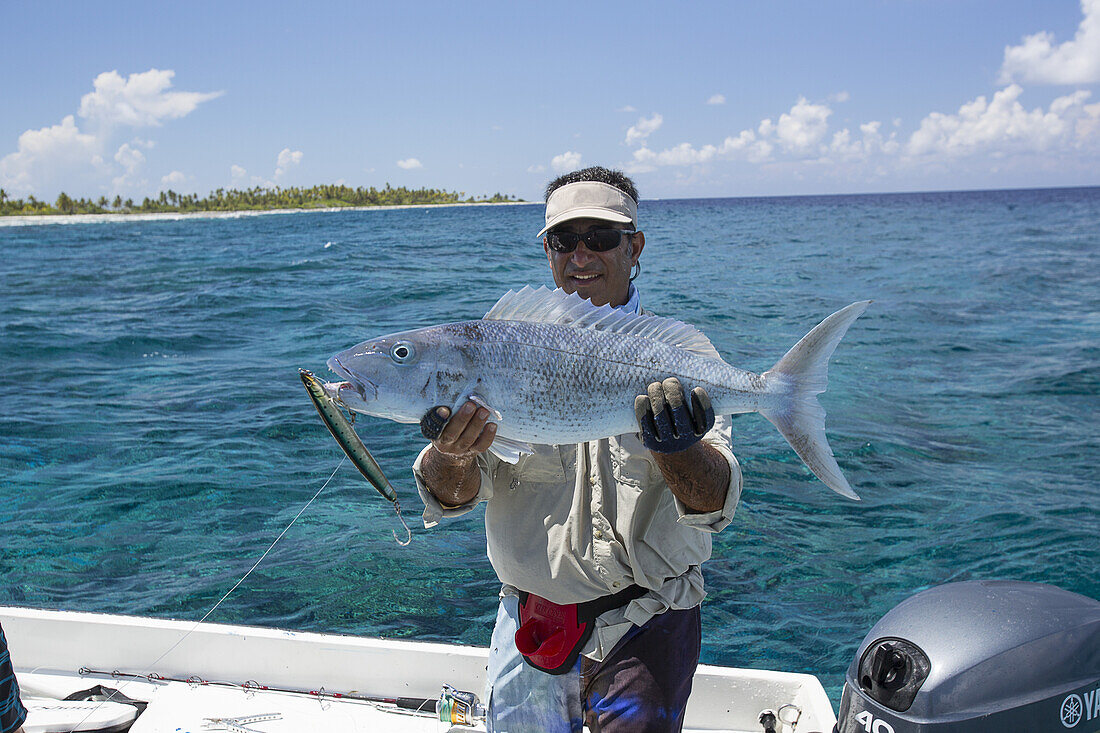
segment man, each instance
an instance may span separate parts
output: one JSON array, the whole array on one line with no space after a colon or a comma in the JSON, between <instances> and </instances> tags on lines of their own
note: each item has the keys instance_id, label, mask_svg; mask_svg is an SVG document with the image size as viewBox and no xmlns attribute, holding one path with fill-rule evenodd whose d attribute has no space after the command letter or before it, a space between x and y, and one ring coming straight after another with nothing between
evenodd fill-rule
<instances>
[{"instance_id":1,"label":"man","mask_svg":"<svg viewBox=\"0 0 1100 733\"><path fill-rule=\"evenodd\" d=\"M0 626L0 733L23 733L22 725L27 717L27 713L20 700L18 684L13 672L5 636Z\"/></svg>"},{"instance_id":2,"label":"man","mask_svg":"<svg viewBox=\"0 0 1100 733\"><path fill-rule=\"evenodd\" d=\"M689 397L675 378L640 386L635 406L640 432L577 445L541 446L513 466L486 452L496 435L487 409L469 401L452 416L444 406L428 413L424 423L437 422L436 436L415 461L414 472L425 506L425 525L463 513L484 500L488 557L504 586L490 653L488 673L489 730L494 731L579 731L586 723L592 731L679 731L700 650L700 603L704 596L700 564L711 556L710 535L728 526L740 495L741 472L729 446L729 418L716 419L705 391L696 387ZM640 313L640 295L631 278L646 242L637 225L637 191L628 177L596 166L562 176L548 185L543 245L557 287L593 302Z\"/></svg>"}]
</instances>

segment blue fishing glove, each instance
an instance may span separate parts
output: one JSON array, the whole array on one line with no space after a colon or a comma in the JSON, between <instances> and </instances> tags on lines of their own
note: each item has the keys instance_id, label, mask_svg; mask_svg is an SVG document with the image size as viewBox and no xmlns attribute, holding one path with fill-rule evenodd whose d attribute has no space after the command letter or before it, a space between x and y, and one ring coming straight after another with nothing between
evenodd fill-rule
<instances>
[{"instance_id":1,"label":"blue fishing glove","mask_svg":"<svg viewBox=\"0 0 1100 733\"><path fill-rule=\"evenodd\" d=\"M715 415L710 398L703 387L696 387L691 391L689 408L682 385L674 376L648 385L646 394L636 396L634 407L643 444L651 451L662 453L673 453L683 451L701 439L715 424Z\"/></svg>"}]
</instances>

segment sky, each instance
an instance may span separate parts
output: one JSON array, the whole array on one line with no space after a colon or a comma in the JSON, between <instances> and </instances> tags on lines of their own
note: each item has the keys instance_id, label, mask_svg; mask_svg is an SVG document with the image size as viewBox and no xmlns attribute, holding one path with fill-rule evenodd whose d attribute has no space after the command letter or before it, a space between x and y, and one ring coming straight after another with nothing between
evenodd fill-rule
<instances>
[{"instance_id":1,"label":"sky","mask_svg":"<svg viewBox=\"0 0 1100 733\"><path fill-rule=\"evenodd\" d=\"M292 4L283 2L91 3L0 0L0 185L12 197L145 197L166 189L203 195L216 188L331 185L433 187L476 195L504 193L538 201L547 182L562 172L593 164L622 169L633 177L643 198L685 198L1100 185L1100 0L767 0L711 2L368 2Z\"/></svg>"}]
</instances>

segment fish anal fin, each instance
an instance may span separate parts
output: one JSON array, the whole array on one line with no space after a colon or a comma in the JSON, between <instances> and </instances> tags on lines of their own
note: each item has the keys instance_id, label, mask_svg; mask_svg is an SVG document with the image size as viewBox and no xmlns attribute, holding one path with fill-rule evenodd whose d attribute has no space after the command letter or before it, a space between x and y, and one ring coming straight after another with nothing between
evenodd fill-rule
<instances>
[{"instance_id":1,"label":"fish anal fin","mask_svg":"<svg viewBox=\"0 0 1100 733\"><path fill-rule=\"evenodd\" d=\"M535 451L534 447L529 443L509 439L497 436L491 445L489 451L505 462L515 465L524 454L533 454Z\"/></svg>"}]
</instances>

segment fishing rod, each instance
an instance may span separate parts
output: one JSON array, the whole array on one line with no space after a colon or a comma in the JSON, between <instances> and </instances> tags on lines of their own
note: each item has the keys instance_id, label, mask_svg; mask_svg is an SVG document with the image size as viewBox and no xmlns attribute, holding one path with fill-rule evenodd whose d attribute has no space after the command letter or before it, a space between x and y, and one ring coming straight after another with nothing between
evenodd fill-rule
<instances>
[{"instance_id":1,"label":"fishing rod","mask_svg":"<svg viewBox=\"0 0 1100 733\"><path fill-rule=\"evenodd\" d=\"M258 691L312 697L321 702L327 699L363 703L404 714L435 718L441 721L456 724L467 724L474 723L485 717L485 709L475 693L458 690L450 685L443 685L439 698L373 696L356 693L327 691L323 686L317 690L306 690L275 686L264 685L254 680L239 682L206 679L195 675L186 678L168 676L153 672L141 674L116 670L109 671L82 667L77 671L80 676L108 676L114 679L123 679L129 682L143 680L154 684L175 682L188 684L192 686L215 686L250 692Z\"/></svg>"},{"instance_id":2,"label":"fishing rod","mask_svg":"<svg viewBox=\"0 0 1100 733\"><path fill-rule=\"evenodd\" d=\"M131 681L143 680L154 684L171 682L186 683L193 686L211 686L238 689L246 692L255 691L273 692L313 697L322 701L326 699L343 700L390 705L407 710L426 713L434 716L439 698L398 697L374 696L345 692L331 692L322 687L317 690L306 690L260 684L254 680L239 682L206 679L195 675L184 678L164 675L155 672L143 673L124 672L119 670L100 670L82 666L77 672L81 677L95 675Z\"/></svg>"}]
</instances>

